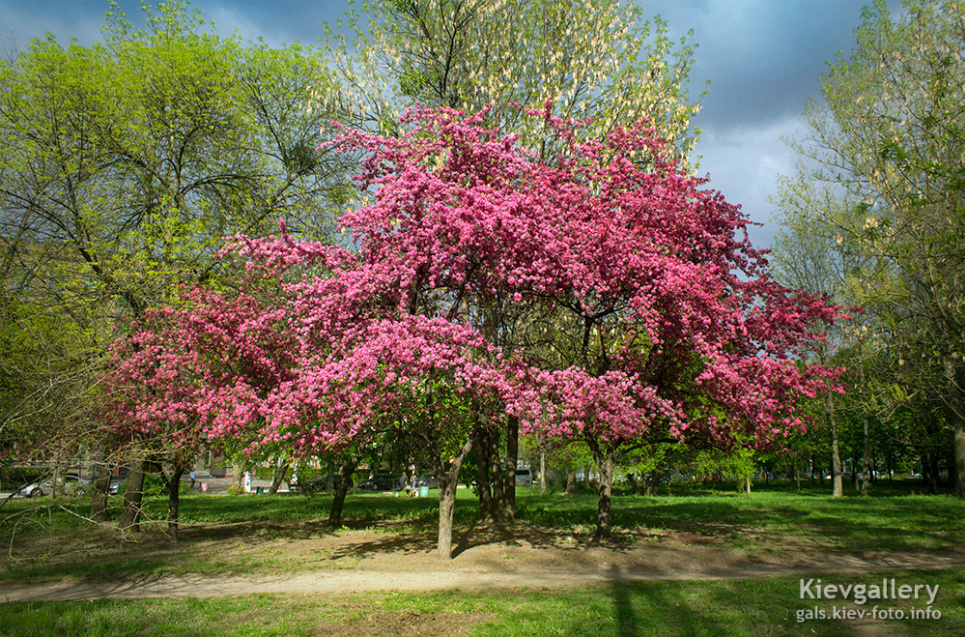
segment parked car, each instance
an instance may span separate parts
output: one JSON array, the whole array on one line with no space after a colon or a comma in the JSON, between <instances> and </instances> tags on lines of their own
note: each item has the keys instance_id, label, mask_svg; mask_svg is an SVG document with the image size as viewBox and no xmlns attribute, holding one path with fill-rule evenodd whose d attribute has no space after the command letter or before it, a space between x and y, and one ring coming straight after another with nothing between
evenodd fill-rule
<instances>
[{"instance_id":1,"label":"parked car","mask_svg":"<svg viewBox=\"0 0 965 637\"><path fill-rule=\"evenodd\" d=\"M92 489L92 480L80 477L76 474L65 474L61 479L62 486L61 490L63 494L70 495L81 494ZM20 496L32 498L45 496L53 493L53 478L48 478L44 480L29 484L18 491ZM112 480L108 488L108 495L116 495L119 491L119 483Z\"/></svg>"},{"instance_id":2,"label":"parked car","mask_svg":"<svg viewBox=\"0 0 965 637\"><path fill-rule=\"evenodd\" d=\"M364 490L380 491L397 490L400 488L399 477L388 474L380 474L369 477L369 479L359 483L358 488Z\"/></svg>"},{"instance_id":3,"label":"parked car","mask_svg":"<svg viewBox=\"0 0 965 637\"><path fill-rule=\"evenodd\" d=\"M52 492L52 479L48 479L43 481L29 484L19 490L17 495L30 498L41 497Z\"/></svg>"},{"instance_id":4,"label":"parked car","mask_svg":"<svg viewBox=\"0 0 965 637\"><path fill-rule=\"evenodd\" d=\"M328 474L306 482L301 482L291 485L293 491L308 494L336 490L341 479L339 475ZM351 478L349 478L349 482L351 487Z\"/></svg>"},{"instance_id":5,"label":"parked car","mask_svg":"<svg viewBox=\"0 0 965 637\"><path fill-rule=\"evenodd\" d=\"M527 469L516 469L515 482L516 486L533 486L533 475L531 469L525 468Z\"/></svg>"}]
</instances>

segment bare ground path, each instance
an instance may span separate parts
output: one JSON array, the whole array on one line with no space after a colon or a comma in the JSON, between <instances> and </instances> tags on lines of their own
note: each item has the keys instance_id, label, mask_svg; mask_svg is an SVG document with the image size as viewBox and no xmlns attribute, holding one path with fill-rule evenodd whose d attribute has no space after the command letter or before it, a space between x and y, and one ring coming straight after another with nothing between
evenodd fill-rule
<instances>
[{"instance_id":1,"label":"bare ground path","mask_svg":"<svg viewBox=\"0 0 965 637\"><path fill-rule=\"evenodd\" d=\"M678 533L602 546L586 546L569 537L549 535L534 529L515 530L511 536L498 532L475 529L456 550L456 558L448 562L437 559L431 538L381 534L370 531L348 531L337 534L301 539L284 538L242 543L206 542L202 549L224 553L226 557L261 554L273 556L290 567L267 573L244 575L159 575L114 579L71 579L42 583L0 582L0 602L91 600L107 598L190 598L236 596L265 593L288 594L336 594L367 591L492 590L532 589L601 584L617 581L697 580L746 579L788 576L817 576L839 573L965 568L965 551L936 553L887 553L843 554L812 546L785 546L771 550L741 550Z\"/></svg>"}]
</instances>

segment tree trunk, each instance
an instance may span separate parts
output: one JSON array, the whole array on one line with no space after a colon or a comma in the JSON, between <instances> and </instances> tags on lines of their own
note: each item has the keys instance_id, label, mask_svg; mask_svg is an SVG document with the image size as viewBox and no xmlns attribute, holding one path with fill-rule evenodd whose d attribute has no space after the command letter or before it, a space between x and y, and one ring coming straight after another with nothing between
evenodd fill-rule
<instances>
[{"instance_id":1,"label":"tree trunk","mask_svg":"<svg viewBox=\"0 0 965 637\"><path fill-rule=\"evenodd\" d=\"M502 504L500 508L500 517L502 522L511 523L515 519L516 501L516 473L518 461L519 423L517 417L509 416L507 426L507 443L506 470L504 476L505 481Z\"/></svg>"},{"instance_id":2,"label":"tree trunk","mask_svg":"<svg viewBox=\"0 0 965 637\"><path fill-rule=\"evenodd\" d=\"M925 451L921 451L920 454L921 474L924 485L927 488L930 482L929 474L930 470L927 455Z\"/></svg>"},{"instance_id":3,"label":"tree trunk","mask_svg":"<svg viewBox=\"0 0 965 637\"><path fill-rule=\"evenodd\" d=\"M540 471L540 497L546 496L547 492L546 458L546 450L541 448L539 453Z\"/></svg>"},{"instance_id":4,"label":"tree trunk","mask_svg":"<svg viewBox=\"0 0 965 637\"><path fill-rule=\"evenodd\" d=\"M567 478L565 490L565 495L571 495L575 494L577 490L576 483L576 474L574 469L570 467L567 470Z\"/></svg>"},{"instance_id":5,"label":"tree trunk","mask_svg":"<svg viewBox=\"0 0 965 637\"><path fill-rule=\"evenodd\" d=\"M611 505L613 476L615 468L615 453L611 444L607 444L605 448L601 448L599 441L587 434L586 438L599 474L597 524L594 536L594 541L600 541L609 537L611 533L612 519Z\"/></svg>"},{"instance_id":6,"label":"tree trunk","mask_svg":"<svg viewBox=\"0 0 965 637\"><path fill-rule=\"evenodd\" d=\"M135 461L129 470L126 489L124 495L124 507L120 523L121 529L125 532L140 532L139 524L143 499L143 486L148 463L144 461Z\"/></svg>"},{"instance_id":7,"label":"tree trunk","mask_svg":"<svg viewBox=\"0 0 965 637\"><path fill-rule=\"evenodd\" d=\"M351 477L361 460L361 456L350 456L340 465L338 483L336 486L330 512L329 521L329 525L333 527L339 527L342 523L342 513L347 493L352 485Z\"/></svg>"},{"instance_id":8,"label":"tree trunk","mask_svg":"<svg viewBox=\"0 0 965 637\"><path fill-rule=\"evenodd\" d=\"M436 471L439 481L439 513L438 536L438 558L445 560L452 559L452 537L454 513L459 474L462 464L473 447L474 439L470 438L463 445L446 470L443 465L443 461L441 455L436 458Z\"/></svg>"},{"instance_id":9,"label":"tree trunk","mask_svg":"<svg viewBox=\"0 0 965 637\"><path fill-rule=\"evenodd\" d=\"M477 490L479 502L479 521L491 521L494 517L492 496L490 480L490 448L488 427L480 427L477 431L474 439L477 463Z\"/></svg>"},{"instance_id":10,"label":"tree trunk","mask_svg":"<svg viewBox=\"0 0 965 637\"><path fill-rule=\"evenodd\" d=\"M61 467L61 463L58 457L54 464L51 489L51 496L55 498L61 495L61 479L62 474Z\"/></svg>"},{"instance_id":11,"label":"tree trunk","mask_svg":"<svg viewBox=\"0 0 965 637\"><path fill-rule=\"evenodd\" d=\"M272 482L269 489L269 494L276 494L281 485L284 481L289 469L290 464L290 460L284 460L281 465L276 467Z\"/></svg>"},{"instance_id":12,"label":"tree trunk","mask_svg":"<svg viewBox=\"0 0 965 637\"><path fill-rule=\"evenodd\" d=\"M178 542L179 532L179 511L180 483L184 468L180 466L175 466L170 477L167 480L167 484L169 497L168 516L168 534L172 541Z\"/></svg>"},{"instance_id":13,"label":"tree trunk","mask_svg":"<svg viewBox=\"0 0 965 637\"><path fill-rule=\"evenodd\" d=\"M502 468L499 445L500 441L499 431L494 427L489 427L488 441L489 443L489 463L491 470L490 479L492 487L492 510L494 522L504 522L503 516L505 504L504 500L505 496L505 473Z\"/></svg>"},{"instance_id":14,"label":"tree trunk","mask_svg":"<svg viewBox=\"0 0 965 637\"><path fill-rule=\"evenodd\" d=\"M862 410L864 444L863 449L861 473L862 471L861 496L868 496L870 487L870 469L871 445L869 427L869 423L866 409ZM863 392L865 387L863 362L861 363L860 374L860 380Z\"/></svg>"},{"instance_id":15,"label":"tree trunk","mask_svg":"<svg viewBox=\"0 0 965 637\"><path fill-rule=\"evenodd\" d=\"M91 519L99 521L107 521L109 518L107 507L108 501L108 492L111 477L110 470L105 464L98 464L95 478L92 485L94 491L90 514Z\"/></svg>"},{"instance_id":16,"label":"tree trunk","mask_svg":"<svg viewBox=\"0 0 965 637\"><path fill-rule=\"evenodd\" d=\"M868 496L869 494L871 475L871 445L869 429L869 424L867 414L863 414L863 435L864 439L863 452L861 462L861 483L860 492L862 496Z\"/></svg>"},{"instance_id":17,"label":"tree trunk","mask_svg":"<svg viewBox=\"0 0 965 637\"><path fill-rule=\"evenodd\" d=\"M965 497L965 395L965 388L961 387L958 371L959 364L949 355L945 360L945 378L948 395L946 415L946 419L951 426L954 436L954 467L949 466L949 476L955 476L952 481L955 494L960 497Z\"/></svg>"},{"instance_id":18,"label":"tree trunk","mask_svg":"<svg viewBox=\"0 0 965 637\"><path fill-rule=\"evenodd\" d=\"M631 490L631 493L635 494L639 493L639 486L636 479L635 475L632 473L627 473L626 478ZM646 480L645 475L643 480Z\"/></svg>"},{"instance_id":19,"label":"tree trunk","mask_svg":"<svg viewBox=\"0 0 965 637\"><path fill-rule=\"evenodd\" d=\"M830 427L832 441L831 452L833 489L832 492L833 497L843 497L843 487L842 464L839 449L839 444L834 411L833 401L830 394L826 394L826 405L827 415Z\"/></svg>"},{"instance_id":20,"label":"tree trunk","mask_svg":"<svg viewBox=\"0 0 965 637\"><path fill-rule=\"evenodd\" d=\"M245 465L242 463L236 463L232 465L232 480L230 488L233 493L240 493L243 489L244 481Z\"/></svg>"}]
</instances>

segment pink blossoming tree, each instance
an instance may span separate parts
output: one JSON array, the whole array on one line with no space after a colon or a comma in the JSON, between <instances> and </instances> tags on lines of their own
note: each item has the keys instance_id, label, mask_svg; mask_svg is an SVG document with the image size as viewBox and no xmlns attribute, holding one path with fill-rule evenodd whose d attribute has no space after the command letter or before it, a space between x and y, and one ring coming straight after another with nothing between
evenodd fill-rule
<instances>
[{"instance_id":1,"label":"pink blossoming tree","mask_svg":"<svg viewBox=\"0 0 965 637\"><path fill-rule=\"evenodd\" d=\"M237 357L248 362L244 373L214 374L197 366L192 400L162 391L141 395L143 413L163 412L170 419L188 402L206 436L235 435L259 422L254 439L287 440L300 447L347 444L382 426L398 427L425 440L441 477L439 555L450 557L456 476L477 432L495 421L518 420L522 430L562 439L580 437L588 442L601 475L597 536L607 536L611 527L610 498L614 466L621 450L665 439L700 445L769 444L802 425L791 413L796 397L834 389L834 371L802 365L821 324L835 320L836 310L814 297L780 287L769 278L765 259L749 245L739 209L661 156L663 145L645 126L622 130L602 141L580 142L576 127L546 113L531 113L557 134L563 152L546 164L513 139L481 127L482 116L466 117L452 111L415 111L403 118L408 134L390 139L350 130L331 145L368 156L357 180L375 195L372 204L345 214L340 223L351 234L353 250L291 239L236 240L230 248L254 273L280 283L281 294L238 329L239 342L206 340L221 370ZM189 334L204 334L209 317L179 321ZM276 338L285 345L262 360L259 348ZM247 336L265 329L278 336L248 344ZM184 335L171 343L190 343L196 336Z\"/></svg>"}]
</instances>

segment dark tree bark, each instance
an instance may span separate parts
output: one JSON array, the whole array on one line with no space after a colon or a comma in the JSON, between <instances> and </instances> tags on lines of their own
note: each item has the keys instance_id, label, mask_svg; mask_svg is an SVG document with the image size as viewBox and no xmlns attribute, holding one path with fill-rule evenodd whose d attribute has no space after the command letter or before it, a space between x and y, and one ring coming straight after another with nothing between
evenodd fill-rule
<instances>
[{"instance_id":1,"label":"dark tree bark","mask_svg":"<svg viewBox=\"0 0 965 637\"><path fill-rule=\"evenodd\" d=\"M614 446L608 442L604 447L593 435L585 435L586 439L599 474L597 524L594 536L594 541L600 541L610 537L612 528L612 486L615 467L615 453Z\"/></svg>"},{"instance_id":2,"label":"dark tree bark","mask_svg":"<svg viewBox=\"0 0 965 637\"><path fill-rule=\"evenodd\" d=\"M107 508L108 502L108 492L110 484L111 475L110 470L105 464L98 464L94 481L91 483L94 491L90 514L90 518L97 521L105 521L109 520L109 516Z\"/></svg>"},{"instance_id":3,"label":"dark tree bark","mask_svg":"<svg viewBox=\"0 0 965 637\"><path fill-rule=\"evenodd\" d=\"M939 482L939 454L932 452L928 453L929 473L929 480L928 485L929 493L934 495L938 492Z\"/></svg>"},{"instance_id":4,"label":"dark tree bark","mask_svg":"<svg viewBox=\"0 0 965 637\"><path fill-rule=\"evenodd\" d=\"M169 496L168 513L168 534L171 540L177 542L179 538L179 520L180 486L181 478L185 468L176 464L173 468L170 476L167 476L162 470L162 475L165 481Z\"/></svg>"},{"instance_id":5,"label":"dark tree bark","mask_svg":"<svg viewBox=\"0 0 965 637\"><path fill-rule=\"evenodd\" d=\"M361 456L348 456L340 466L338 475L339 477L335 490L329 517L329 525L335 527L341 526L342 522L342 515L344 504L348 491L352 485L352 476L361 460Z\"/></svg>"},{"instance_id":6,"label":"dark tree bark","mask_svg":"<svg viewBox=\"0 0 965 637\"><path fill-rule=\"evenodd\" d=\"M965 389L963 385L960 360L956 360L958 356L946 356L945 361L945 377L947 398L946 411L946 420L951 426L954 438L953 446L954 456L954 465L949 465L949 470L953 491L958 497L965 497Z\"/></svg>"},{"instance_id":7,"label":"dark tree bark","mask_svg":"<svg viewBox=\"0 0 965 637\"><path fill-rule=\"evenodd\" d=\"M637 482L635 474L631 473L627 473L626 477L632 493L639 493L639 486Z\"/></svg>"},{"instance_id":8,"label":"dark tree bark","mask_svg":"<svg viewBox=\"0 0 965 637\"><path fill-rule=\"evenodd\" d=\"M491 425L486 428L489 429L488 439L489 445L489 464L491 472L489 477L492 489L492 512L494 521L499 522L503 522L505 490L505 472L502 470L499 445L500 441L500 435L498 429Z\"/></svg>"},{"instance_id":9,"label":"dark tree bark","mask_svg":"<svg viewBox=\"0 0 965 637\"><path fill-rule=\"evenodd\" d=\"M490 478L491 473L490 462L490 436L488 428L480 427L476 433L474 441L477 463L477 490L479 502L479 520L484 521L492 521L494 517L494 510Z\"/></svg>"},{"instance_id":10,"label":"dark tree bark","mask_svg":"<svg viewBox=\"0 0 965 637\"><path fill-rule=\"evenodd\" d=\"M514 520L516 507L516 472L518 464L519 422L516 417L510 416L507 425L507 439L506 470L504 474L505 483L503 493L503 501L500 509L501 513L500 517L503 522L509 523Z\"/></svg>"}]
</instances>

